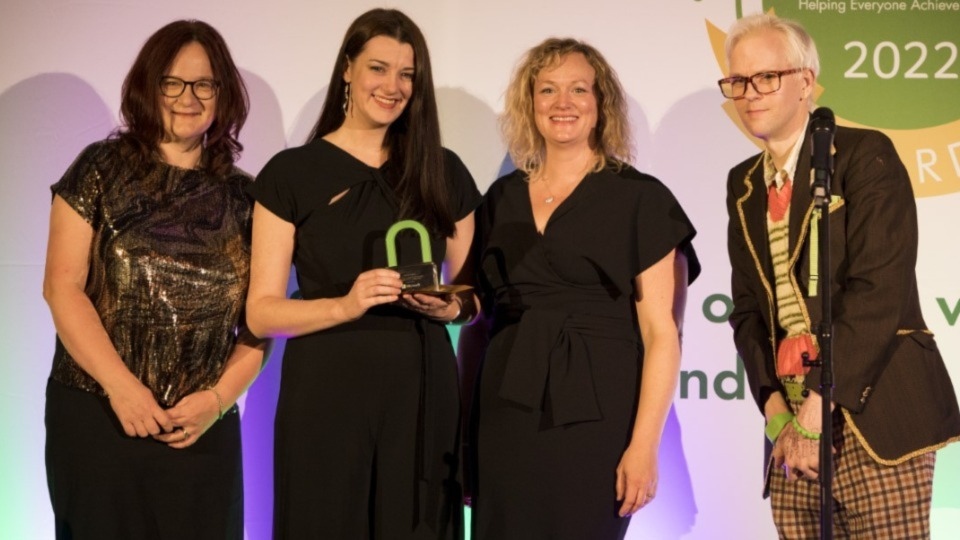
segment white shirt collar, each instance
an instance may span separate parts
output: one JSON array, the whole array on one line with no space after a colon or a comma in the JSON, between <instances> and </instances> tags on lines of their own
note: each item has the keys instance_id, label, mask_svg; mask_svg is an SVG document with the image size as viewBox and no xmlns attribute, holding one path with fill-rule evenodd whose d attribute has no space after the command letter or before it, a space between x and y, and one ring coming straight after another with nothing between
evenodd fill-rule
<instances>
[{"instance_id":1,"label":"white shirt collar","mask_svg":"<svg viewBox=\"0 0 960 540\"><path fill-rule=\"evenodd\" d=\"M807 116L804 126L792 148L782 169L777 170L774 164L772 156L769 152L765 152L764 159L764 179L767 188L775 182L778 190L782 188L784 180L787 178L796 179L796 170L800 154L809 124L809 116Z\"/></svg>"}]
</instances>

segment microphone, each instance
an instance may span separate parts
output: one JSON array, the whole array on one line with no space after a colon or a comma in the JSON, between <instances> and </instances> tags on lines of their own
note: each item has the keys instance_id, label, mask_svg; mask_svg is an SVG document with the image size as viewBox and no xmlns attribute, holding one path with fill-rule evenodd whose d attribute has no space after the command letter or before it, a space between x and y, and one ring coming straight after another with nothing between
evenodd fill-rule
<instances>
[{"instance_id":1,"label":"microphone","mask_svg":"<svg viewBox=\"0 0 960 540\"><path fill-rule=\"evenodd\" d=\"M812 150L811 155L811 174L813 182L813 197L827 197L829 179L833 172L833 160L832 149L836 127L834 114L830 108L820 107L813 112L810 124Z\"/></svg>"}]
</instances>

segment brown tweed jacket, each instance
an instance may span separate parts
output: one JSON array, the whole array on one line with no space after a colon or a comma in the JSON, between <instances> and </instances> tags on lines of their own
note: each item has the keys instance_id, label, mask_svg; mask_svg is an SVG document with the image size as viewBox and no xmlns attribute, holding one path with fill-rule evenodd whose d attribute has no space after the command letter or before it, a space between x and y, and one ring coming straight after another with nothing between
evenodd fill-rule
<instances>
[{"instance_id":1,"label":"brown tweed jacket","mask_svg":"<svg viewBox=\"0 0 960 540\"><path fill-rule=\"evenodd\" d=\"M895 464L960 439L960 413L954 389L932 334L927 329L920 309L915 269L918 240L916 205L908 175L891 141L878 131L838 127L835 136L835 171L831 186L833 196L840 196L829 208L831 274L819 279L832 290L834 374L834 399L871 457L879 463ZM773 279L766 225L766 194L761 154L734 166L728 177L727 204L729 217L728 248L732 271L732 294L734 307L730 320L737 349L744 363L752 393L761 410L772 392L784 392L775 372L774 357L777 343ZM821 319L821 297L808 297L812 197L806 183L811 171L809 135L800 154L791 202L789 239L790 277L803 300L804 316L813 329ZM807 388L819 389L820 368L813 368L806 378Z\"/></svg>"}]
</instances>

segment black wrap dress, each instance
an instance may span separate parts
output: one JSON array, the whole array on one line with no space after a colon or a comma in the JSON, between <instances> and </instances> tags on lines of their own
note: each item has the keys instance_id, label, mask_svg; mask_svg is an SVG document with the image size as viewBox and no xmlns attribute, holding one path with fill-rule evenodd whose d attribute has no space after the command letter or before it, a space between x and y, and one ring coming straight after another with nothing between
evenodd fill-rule
<instances>
[{"instance_id":1,"label":"black wrap dress","mask_svg":"<svg viewBox=\"0 0 960 540\"><path fill-rule=\"evenodd\" d=\"M670 191L658 180L627 166L618 171L611 168L587 175L570 196L558 205L541 234L535 227L525 173L517 171L498 180L488 191L477 213L478 278L485 311L492 317L492 331L479 382L475 408L477 472L474 508L474 534L478 540L622 538L630 520L617 517L618 503L615 499L615 470L630 438L638 400L643 353L634 306L634 278L676 248L688 257L691 282L700 271L690 241L696 232Z\"/></svg>"}]
</instances>

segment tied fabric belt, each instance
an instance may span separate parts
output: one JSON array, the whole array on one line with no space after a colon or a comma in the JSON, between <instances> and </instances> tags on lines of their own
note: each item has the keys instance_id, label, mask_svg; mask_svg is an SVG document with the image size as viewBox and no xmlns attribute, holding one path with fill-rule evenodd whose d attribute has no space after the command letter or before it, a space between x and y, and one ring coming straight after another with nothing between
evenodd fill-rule
<instances>
[{"instance_id":1,"label":"tied fabric belt","mask_svg":"<svg viewBox=\"0 0 960 540\"><path fill-rule=\"evenodd\" d=\"M602 416L596 395L591 369L590 338L621 339L636 344L638 358L640 354L638 334L630 320L586 314L577 314L559 310L531 308L520 314L514 343L508 359L499 395L505 399L536 410L547 404L552 412L553 427L580 422L601 420Z\"/></svg>"}]
</instances>

